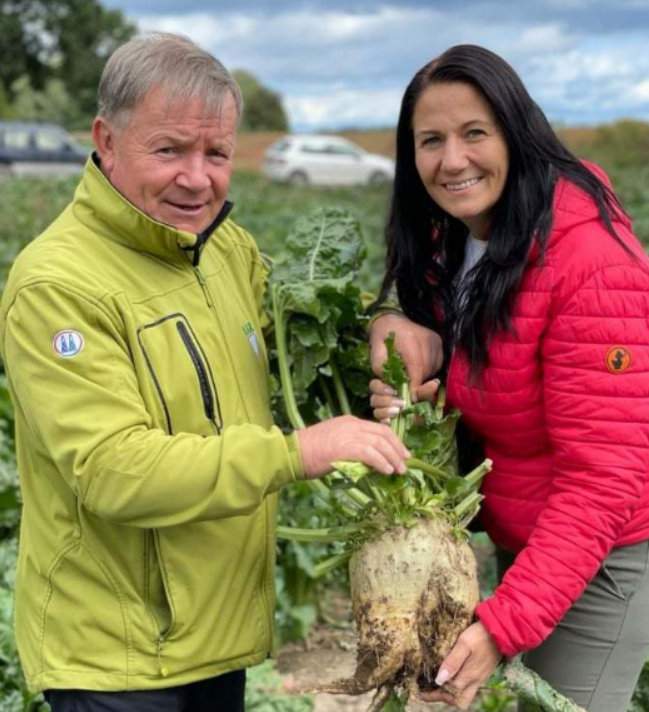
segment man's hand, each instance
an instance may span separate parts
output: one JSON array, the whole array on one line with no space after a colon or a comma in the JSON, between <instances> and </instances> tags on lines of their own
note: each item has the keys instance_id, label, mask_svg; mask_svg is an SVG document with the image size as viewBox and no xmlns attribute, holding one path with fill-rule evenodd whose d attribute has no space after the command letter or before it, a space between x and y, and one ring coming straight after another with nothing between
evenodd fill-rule
<instances>
[{"instance_id":1,"label":"man's hand","mask_svg":"<svg viewBox=\"0 0 649 712\"><path fill-rule=\"evenodd\" d=\"M409 376L411 389L414 396L418 396L418 390L423 384L425 379L429 379L441 368L443 361L443 352L441 339L437 333L413 322L401 314L388 313L378 317L372 325L370 333L371 367L375 374L381 378L384 363L387 357L387 352L384 342L391 331L395 333L395 347L403 359Z\"/></svg>"},{"instance_id":2,"label":"man's hand","mask_svg":"<svg viewBox=\"0 0 649 712\"><path fill-rule=\"evenodd\" d=\"M420 697L427 702L443 702L463 710L468 710L476 694L493 673L501 659L501 655L495 643L482 623L476 622L468 627L459 637L454 647L440 666L436 681L441 689L420 693Z\"/></svg>"},{"instance_id":3,"label":"man's hand","mask_svg":"<svg viewBox=\"0 0 649 712\"><path fill-rule=\"evenodd\" d=\"M411 455L398 437L385 425L364 420L351 416L340 416L297 431L300 448L306 476L310 479L325 475L332 470L332 463L337 460L346 460L359 461L379 472L387 475L395 473L403 474L406 470L405 459Z\"/></svg>"}]
</instances>

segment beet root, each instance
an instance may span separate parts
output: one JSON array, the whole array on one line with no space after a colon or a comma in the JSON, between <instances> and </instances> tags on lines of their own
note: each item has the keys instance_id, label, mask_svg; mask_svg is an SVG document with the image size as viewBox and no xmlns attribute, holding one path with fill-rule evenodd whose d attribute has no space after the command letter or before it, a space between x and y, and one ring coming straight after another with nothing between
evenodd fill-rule
<instances>
[{"instance_id":1,"label":"beet root","mask_svg":"<svg viewBox=\"0 0 649 712\"><path fill-rule=\"evenodd\" d=\"M430 690L439 667L460 634L471 622L479 597L476 559L467 541L454 533L452 527L443 517L433 519L423 519L410 528L399 527L386 530L378 538L365 542L349 561L353 611L358 633L357 666L353 679L337 681L329 690L350 694L359 694L375 688L400 688L410 694L418 688Z\"/></svg>"}]
</instances>

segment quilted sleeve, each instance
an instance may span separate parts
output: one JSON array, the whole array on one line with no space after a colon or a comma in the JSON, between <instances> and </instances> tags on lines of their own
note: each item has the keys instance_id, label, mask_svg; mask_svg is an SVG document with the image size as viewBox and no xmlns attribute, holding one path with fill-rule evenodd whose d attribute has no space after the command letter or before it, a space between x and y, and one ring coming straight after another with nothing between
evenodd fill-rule
<instances>
[{"instance_id":1,"label":"quilted sleeve","mask_svg":"<svg viewBox=\"0 0 649 712\"><path fill-rule=\"evenodd\" d=\"M504 655L510 656L535 647L547 637L593 578L631 517L648 480L649 467L649 275L645 260L600 268L588 276L577 289L557 298L542 346L545 418L548 436L554 455L551 492L529 539L491 598L481 603L476 612Z\"/></svg>"}]
</instances>

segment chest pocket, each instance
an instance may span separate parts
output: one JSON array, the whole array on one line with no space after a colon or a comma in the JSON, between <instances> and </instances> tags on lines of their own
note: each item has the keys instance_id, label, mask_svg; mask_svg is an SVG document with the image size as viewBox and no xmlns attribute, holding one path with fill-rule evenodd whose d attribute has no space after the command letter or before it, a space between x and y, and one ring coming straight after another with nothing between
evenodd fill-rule
<instances>
[{"instance_id":1,"label":"chest pocket","mask_svg":"<svg viewBox=\"0 0 649 712\"><path fill-rule=\"evenodd\" d=\"M174 313L138 328L138 340L159 398L166 430L170 434L185 432L208 435L220 432L222 421L217 389L209 362L187 318L182 313Z\"/></svg>"}]
</instances>

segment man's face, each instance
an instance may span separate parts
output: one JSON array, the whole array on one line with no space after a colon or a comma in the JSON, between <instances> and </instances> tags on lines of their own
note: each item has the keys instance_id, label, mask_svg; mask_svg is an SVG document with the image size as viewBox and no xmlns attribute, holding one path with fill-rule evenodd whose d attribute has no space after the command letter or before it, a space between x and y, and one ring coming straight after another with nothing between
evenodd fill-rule
<instances>
[{"instance_id":1,"label":"man's face","mask_svg":"<svg viewBox=\"0 0 649 712\"><path fill-rule=\"evenodd\" d=\"M100 117L94 120L93 135L103 171L113 186L135 206L155 220L188 232L199 233L208 227L220 212L228 193L236 135L237 113L233 97L227 92L219 111L208 113L201 99L170 102L163 88L153 88L131 112L125 127L116 126Z\"/></svg>"}]
</instances>

